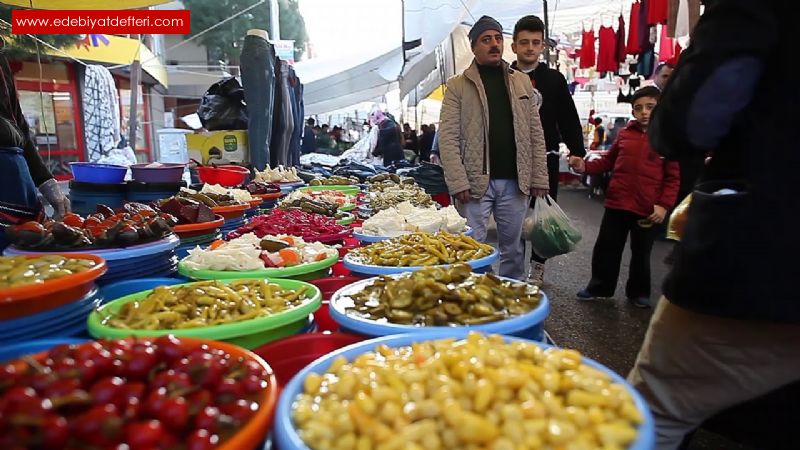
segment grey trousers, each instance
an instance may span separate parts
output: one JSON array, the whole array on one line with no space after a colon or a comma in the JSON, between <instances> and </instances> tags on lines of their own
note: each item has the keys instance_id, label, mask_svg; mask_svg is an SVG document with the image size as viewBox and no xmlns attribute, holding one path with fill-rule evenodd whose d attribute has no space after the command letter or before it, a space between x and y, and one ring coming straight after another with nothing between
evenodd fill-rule
<instances>
[{"instance_id":1,"label":"grey trousers","mask_svg":"<svg viewBox=\"0 0 800 450\"><path fill-rule=\"evenodd\" d=\"M462 214L466 217L468 225L474 230L474 238L481 242L486 242L487 230L490 214L494 215L497 226L500 256L500 264L499 275L520 280L524 280L525 264L525 248L521 239L522 225L530 200L529 196L520 191L517 180L494 179L490 181L489 188L481 199L472 199L468 202L460 205Z\"/></svg>"},{"instance_id":2,"label":"grey trousers","mask_svg":"<svg viewBox=\"0 0 800 450\"><path fill-rule=\"evenodd\" d=\"M800 379L800 324L789 324L727 319L697 313L675 305L662 296L653 314L644 342L628 380L648 402L656 422L656 450L675 450L686 435L712 416L732 406L754 399Z\"/></svg>"},{"instance_id":3,"label":"grey trousers","mask_svg":"<svg viewBox=\"0 0 800 450\"><path fill-rule=\"evenodd\" d=\"M275 51L272 44L260 37L248 34L245 38L242 50L240 68L245 97L247 103L249 120L248 127L248 144L250 161L256 169L262 170L270 163L270 144L272 137L272 129L276 79L275 74Z\"/></svg>"}]
</instances>

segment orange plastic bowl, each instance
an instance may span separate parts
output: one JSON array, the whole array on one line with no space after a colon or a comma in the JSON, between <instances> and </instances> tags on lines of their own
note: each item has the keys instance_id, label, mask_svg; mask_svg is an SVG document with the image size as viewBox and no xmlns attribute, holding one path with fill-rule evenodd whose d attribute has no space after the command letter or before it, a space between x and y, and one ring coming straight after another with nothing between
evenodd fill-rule
<instances>
[{"instance_id":1,"label":"orange plastic bowl","mask_svg":"<svg viewBox=\"0 0 800 450\"><path fill-rule=\"evenodd\" d=\"M276 193L268 194L250 194L254 197L256 197L261 199L265 201L270 200L276 200L281 198L285 196L285 194L280 192Z\"/></svg>"},{"instance_id":2,"label":"orange plastic bowl","mask_svg":"<svg viewBox=\"0 0 800 450\"><path fill-rule=\"evenodd\" d=\"M242 205L220 206L212 208L212 211L216 214L221 216L225 219L233 219L242 217L247 209L251 209L249 204L240 204Z\"/></svg>"},{"instance_id":3,"label":"orange plastic bowl","mask_svg":"<svg viewBox=\"0 0 800 450\"><path fill-rule=\"evenodd\" d=\"M184 349L194 348L204 343L213 349L220 349L228 353L234 358L243 357L249 360L253 360L266 369L268 375L267 380L267 388L256 398L259 408L251 419L234 435L217 446L214 450L254 450L262 444L272 426L276 404L279 394L278 383L273 369L259 355L234 345L216 341L196 338L180 337L179 339L184 345ZM34 360L42 361L47 357L48 351L44 351L33 355ZM22 361L17 359L17 364L22 368ZM140 340L143 338L127 338L131 340Z\"/></svg>"},{"instance_id":4,"label":"orange plastic bowl","mask_svg":"<svg viewBox=\"0 0 800 450\"><path fill-rule=\"evenodd\" d=\"M264 201L262 198L257 198L255 199L250 201L249 204L250 208L256 208L260 206Z\"/></svg>"},{"instance_id":5,"label":"orange plastic bowl","mask_svg":"<svg viewBox=\"0 0 800 450\"><path fill-rule=\"evenodd\" d=\"M173 232L181 238L187 237L198 236L211 233L215 229L219 228L224 225L225 218L217 214L215 220L208 222L191 224L177 225L173 228Z\"/></svg>"},{"instance_id":6,"label":"orange plastic bowl","mask_svg":"<svg viewBox=\"0 0 800 450\"><path fill-rule=\"evenodd\" d=\"M0 320L9 320L49 310L77 300L85 296L94 287L94 281L107 272L107 266L105 260L99 256L88 254L70 254L61 256L77 259L87 259L96 262L95 266L83 272L55 279L49 280L39 284L31 284L0 290ZM29 259L38 258L42 255L25 255Z\"/></svg>"}]
</instances>

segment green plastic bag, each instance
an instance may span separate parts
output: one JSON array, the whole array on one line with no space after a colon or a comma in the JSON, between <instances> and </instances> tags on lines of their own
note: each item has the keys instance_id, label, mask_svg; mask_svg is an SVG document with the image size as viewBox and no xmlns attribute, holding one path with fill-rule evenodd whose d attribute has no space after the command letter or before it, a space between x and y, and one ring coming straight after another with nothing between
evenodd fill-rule
<instances>
[{"instance_id":1,"label":"green plastic bag","mask_svg":"<svg viewBox=\"0 0 800 450\"><path fill-rule=\"evenodd\" d=\"M523 238L531 242L535 253L542 258L550 258L573 251L582 237L581 233L571 222L564 212L551 197L547 195L545 199L537 197L534 208L529 209L523 224Z\"/></svg>"}]
</instances>

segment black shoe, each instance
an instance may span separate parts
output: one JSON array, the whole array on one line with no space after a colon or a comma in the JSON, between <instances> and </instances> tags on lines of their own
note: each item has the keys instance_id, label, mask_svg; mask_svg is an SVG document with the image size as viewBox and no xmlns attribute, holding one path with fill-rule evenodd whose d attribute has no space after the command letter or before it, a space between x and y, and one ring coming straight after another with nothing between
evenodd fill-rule
<instances>
[{"instance_id":1,"label":"black shoe","mask_svg":"<svg viewBox=\"0 0 800 450\"><path fill-rule=\"evenodd\" d=\"M588 291L588 289L583 289L576 294L577 299L583 301L590 301L594 300L607 299L611 296L601 296L595 295Z\"/></svg>"},{"instance_id":2,"label":"black shoe","mask_svg":"<svg viewBox=\"0 0 800 450\"><path fill-rule=\"evenodd\" d=\"M627 299L629 303L635 307L642 309L646 309L651 307L650 301L649 298L645 297L638 297L636 298L629 298Z\"/></svg>"}]
</instances>

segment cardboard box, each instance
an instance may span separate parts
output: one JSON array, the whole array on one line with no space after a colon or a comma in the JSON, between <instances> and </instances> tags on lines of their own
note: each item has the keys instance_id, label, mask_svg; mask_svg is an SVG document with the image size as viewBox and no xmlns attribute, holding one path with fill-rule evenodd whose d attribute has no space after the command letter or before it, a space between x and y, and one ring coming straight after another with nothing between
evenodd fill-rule
<instances>
[{"instance_id":1,"label":"cardboard box","mask_svg":"<svg viewBox=\"0 0 800 450\"><path fill-rule=\"evenodd\" d=\"M199 161L205 165L211 162L220 164L232 162L245 163L249 163L248 140L247 130L220 130L222 131L198 132L186 135L189 158Z\"/></svg>"}]
</instances>

